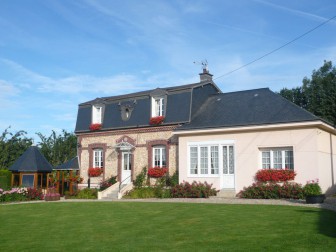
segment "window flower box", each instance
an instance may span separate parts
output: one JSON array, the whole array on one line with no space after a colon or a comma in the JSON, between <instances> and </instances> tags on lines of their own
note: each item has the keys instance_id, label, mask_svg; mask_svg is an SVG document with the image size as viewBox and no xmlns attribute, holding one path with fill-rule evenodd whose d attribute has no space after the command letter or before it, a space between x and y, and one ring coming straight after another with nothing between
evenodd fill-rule
<instances>
[{"instance_id":1,"label":"window flower box","mask_svg":"<svg viewBox=\"0 0 336 252\"><path fill-rule=\"evenodd\" d=\"M163 177L168 171L168 168L152 167L154 168L149 168L148 170L148 174L150 177L157 178Z\"/></svg>"},{"instance_id":2,"label":"window flower box","mask_svg":"<svg viewBox=\"0 0 336 252\"><path fill-rule=\"evenodd\" d=\"M89 177L96 177L100 176L103 172L103 169L98 167L92 167L94 168L90 168L89 167L88 172Z\"/></svg>"},{"instance_id":3,"label":"window flower box","mask_svg":"<svg viewBox=\"0 0 336 252\"><path fill-rule=\"evenodd\" d=\"M151 117L150 120L149 124L152 125L158 125L162 124L163 120L164 122L165 117L163 116L158 116L156 117Z\"/></svg>"},{"instance_id":4,"label":"window flower box","mask_svg":"<svg viewBox=\"0 0 336 252\"><path fill-rule=\"evenodd\" d=\"M60 200L60 194L57 192L55 187L52 187L48 188L46 195L44 197L45 201L56 201Z\"/></svg>"},{"instance_id":5,"label":"window flower box","mask_svg":"<svg viewBox=\"0 0 336 252\"><path fill-rule=\"evenodd\" d=\"M101 129L102 128L102 124L96 123L95 124L91 124L89 127L90 130L92 131L96 131Z\"/></svg>"},{"instance_id":6,"label":"window flower box","mask_svg":"<svg viewBox=\"0 0 336 252\"><path fill-rule=\"evenodd\" d=\"M296 174L293 170L283 169L262 169L257 172L255 178L258 182L284 182L292 180L295 178Z\"/></svg>"}]
</instances>

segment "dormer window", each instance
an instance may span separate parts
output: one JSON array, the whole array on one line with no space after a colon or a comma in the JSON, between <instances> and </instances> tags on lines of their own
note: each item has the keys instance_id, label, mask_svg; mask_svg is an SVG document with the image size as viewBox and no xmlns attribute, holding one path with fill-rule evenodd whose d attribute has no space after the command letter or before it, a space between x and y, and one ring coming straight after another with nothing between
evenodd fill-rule
<instances>
[{"instance_id":1,"label":"dormer window","mask_svg":"<svg viewBox=\"0 0 336 252\"><path fill-rule=\"evenodd\" d=\"M100 105L93 105L92 108L92 124L101 124L102 122L102 106Z\"/></svg>"},{"instance_id":2,"label":"dormer window","mask_svg":"<svg viewBox=\"0 0 336 252\"><path fill-rule=\"evenodd\" d=\"M165 112L165 105L164 107L165 101L163 97L158 97L160 98L152 98L152 117L163 116L164 116Z\"/></svg>"}]
</instances>

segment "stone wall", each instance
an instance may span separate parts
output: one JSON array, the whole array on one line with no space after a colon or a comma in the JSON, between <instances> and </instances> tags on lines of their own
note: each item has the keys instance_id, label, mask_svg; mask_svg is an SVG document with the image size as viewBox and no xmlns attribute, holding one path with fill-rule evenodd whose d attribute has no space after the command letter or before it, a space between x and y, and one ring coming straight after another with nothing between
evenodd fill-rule
<instances>
[{"instance_id":1,"label":"stone wall","mask_svg":"<svg viewBox=\"0 0 336 252\"><path fill-rule=\"evenodd\" d=\"M150 147L152 141L163 140L168 143L166 149L169 160L169 174L173 174L177 168L177 139L173 136L172 132L175 126L163 126L161 127L156 127L105 132L94 132L78 134L78 139L79 145L78 152L80 163L80 173L84 180L81 187L86 187L88 179L88 169L93 166L93 160L90 160L90 152L92 152L92 146L104 145L105 155L103 159L104 165L104 174L99 177L91 178L91 187L97 186L99 182L112 176L117 176L119 172L117 167L121 166L121 155L119 149L115 148L118 142L127 140L135 146L132 151L133 156L132 181L141 172L144 167L152 167L152 164L149 164L149 159L148 155Z\"/></svg>"}]
</instances>

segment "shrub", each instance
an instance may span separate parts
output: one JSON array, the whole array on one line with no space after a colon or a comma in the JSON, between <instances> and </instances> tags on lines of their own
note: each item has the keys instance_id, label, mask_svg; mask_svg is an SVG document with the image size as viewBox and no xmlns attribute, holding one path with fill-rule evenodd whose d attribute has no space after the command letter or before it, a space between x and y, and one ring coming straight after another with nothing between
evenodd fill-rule
<instances>
[{"instance_id":1,"label":"shrub","mask_svg":"<svg viewBox=\"0 0 336 252\"><path fill-rule=\"evenodd\" d=\"M260 170L256 173L255 178L258 182L283 182L291 180L294 180L296 174L293 170L283 169L263 169L261 170Z\"/></svg>"},{"instance_id":2,"label":"shrub","mask_svg":"<svg viewBox=\"0 0 336 252\"><path fill-rule=\"evenodd\" d=\"M167 175L166 180L166 186L172 186L170 187L178 185L179 180L178 171L177 171L171 176Z\"/></svg>"},{"instance_id":3,"label":"shrub","mask_svg":"<svg viewBox=\"0 0 336 252\"><path fill-rule=\"evenodd\" d=\"M0 188L0 202L8 202L23 201L27 200L27 188L12 188L11 190L5 191L4 190Z\"/></svg>"},{"instance_id":4,"label":"shrub","mask_svg":"<svg viewBox=\"0 0 336 252\"><path fill-rule=\"evenodd\" d=\"M124 198L129 198L133 199L140 198L170 198L170 190L168 189L163 188L159 186L155 186L157 187L147 187L135 188L127 192L124 196Z\"/></svg>"},{"instance_id":5,"label":"shrub","mask_svg":"<svg viewBox=\"0 0 336 252\"><path fill-rule=\"evenodd\" d=\"M0 169L0 188L7 190L9 190L11 186L11 178L12 172L6 169Z\"/></svg>"},{"instance_id":6,"label":"shrub","mask_svg":"<svg viewBox=\"0 0 336 252\"><path fill-rule=\"evenodd\" d=\"M97 199L98 197L98 190L94 188L84 188L86 189L78 190L76 193L74 197L74 198L79 199Z\"/></svg>"},{"instance_id":7,"label":"shrub","mask_svg":"<svg viewBox=\"0 0 336 252\"><path fill-rule=\"evenodd\" d=\"M216 196L217 192L213 187L212 189L212 184L209 184L206 182L203 183L194 181L192 184L188 183L189 182L184 182L171 188L171 197L176 198L207 198L211 196Z\"/></svg>"},{"instance_id":8,"label":"shrub","mask_svg":"<svg viewBox=\"0 0 336 252\"><path fill-rule=\"evenodd\" d=\"M244 189L243 190L239 192L237 196L241 198L262 199L279 199L283 198L294 199L300 199L304 198L304 191L301 185L296 183L286 183L286 182L281 185L274 183L267 183L269 184L259 182L258 183L254 183L250 186L248 187L244 187Z\"/></svg>"},{"instance_id":9,"label":"shrub","mask_svg":"<svg viewBox=\"0 0 336 252\"><path fill-rule=\"evenodd\" d=\"M41 189L32 188L28 188L27 191L27 199L30 200L43 200L44 198L44 196Z\"/></svg>"},{"instance_id":10,"label":"shrub","mask_svg":"<svg viewBox=\"0 0 336 252\"><path fill-rule=\"evenodd\" d=\"M116 176L112 176L112 177L104 181L100 182L99 187L99 191L102 191L106 189L111 186L117 182L117 178Z\"/></svg>"},{"instance_id":11,"label":"shrub","mask_svg":"<svg viewBox=\"0 0 336 252\"><path fill-rule=\"evenodd\" d=\"M318 183L320 181L317 179L315 180L307 181L306 185L303 187L305 196L309 196L320 195L322 194L322 192L321 188Z\"/></svg>"},{"instance_id":12,"label":"shrub","mask_svg":"<svg viewBox=\"0 0 336 252\"><path fill-rule=\"evenodd\" d=\"M136 188L140 188L143 187L144 184L147 179L147 169L148 168L144 167L139 175L137 175L135 181L134 179L133 184Z\"/></svg>"}]
</instances>

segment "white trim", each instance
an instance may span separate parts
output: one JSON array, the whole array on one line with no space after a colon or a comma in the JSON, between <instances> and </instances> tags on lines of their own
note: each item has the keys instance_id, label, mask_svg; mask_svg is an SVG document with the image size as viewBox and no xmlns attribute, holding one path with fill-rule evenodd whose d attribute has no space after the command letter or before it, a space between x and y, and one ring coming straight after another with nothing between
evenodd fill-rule
<instances>
[{"instance_id":1,"label":"white trim","mask_svg":"<svg viewBox=\"0 0 336 252\"><path fill-rule=\"evenodd\" d=\"M94 124L98 123L96 124L101 124L102 122L102 116L103 106L101 105L93 105L92 108L92 123Z\"/></svg>"},{"instance_id":2,"label":"white trim","mask_svg":"<svg viewBox=\"0 0 336 252\"><path fill-rule=\"evenodd\" d=\"M161 97L152 97L151 102L151 115L152 117L163 116L165 115L165 106L164 108L165 103L164 99L166 98L159 96ZM159 104L158 108L159 110L157 113L156 108L156 100L159 100Z\"/></svg>"}]
</instances>

